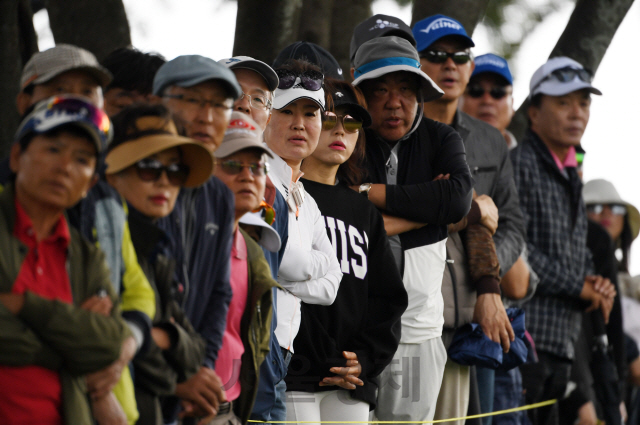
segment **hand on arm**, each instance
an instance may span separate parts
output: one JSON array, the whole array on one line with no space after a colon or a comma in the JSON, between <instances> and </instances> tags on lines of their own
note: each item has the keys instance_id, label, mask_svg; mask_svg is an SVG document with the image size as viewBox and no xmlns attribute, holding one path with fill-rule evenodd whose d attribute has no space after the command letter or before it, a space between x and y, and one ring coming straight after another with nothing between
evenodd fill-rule
<instances>
[{"instance_id":1,"label":"hand on arm","mask_svg":"<svg viewBox=\"0 0 640 425\"><path fill-rule=\"evenodd\" d=\"M529 288L530 272L523 258L524 257L519 257L512 267L505 273L501 280L501 287L503 295L514 300L518 300L525 297Z\"/></svg>"},{"instance_id":2,"label":"hand on arm","mask_svg":"<svg viewBox=\"0 0 640 425\"><path fill-rule=\"evenodd\" d=\"M0 301L12 314L17 315L23 307L24 303L24 296L21 294L6 293L2 293L0 296Z\"/></svg>"},{"instance_id":3,"label":"hand on arm","mask_svg":"<svg viewBox=\"0 0 640 425\"><path fill-rule=\"evenodd\" d=\"M492 234L495 234L498 226L498 210L492 198L486 195L480 195L473 199L478 204L480 211L481 216L479 222L490 230Z\"/></svg>"},{"instance_id":4,"label":"hand on arm","mask_svg":"<svg viewBox=\"0 0 640 425\"><path fill-rule=\"evenodd\" d=\"M191 403L191 409L185 409L182 416L189 416L196 415L201 416L216 415L221 402L227 401L223 386L215 371L206 367L201 367L199 371L185 382L177 384L176 389L176 396Z\"/></svg>"},{"instance_id":5,"label":"hand on arm","mask_svg":"<svg viewBox=\"0 0 640 425\"><path fill-rule=\"evenodd\" d=\"M507 315L503 304L499 294L489 293L478 295L473 316L473 322L480 324L485 335L495 342L501 343L504 352L508 352L510 347L510 342L515 340L515 335Z\"/></svg>"},{"instance_id":6,"label":"hand on arm","mask_svg":"<svg viewBox=\"0 0 640 425\"><path fill-rule=\"evenodd\" d=\"M587 276L584 281L584 285L580 294L581 299L591 302L591 305L587 308L586 312L590 312L597 309L601 309L605 322L608 323L611 310L613 306L613 301L616 294L615 288L609 279L598 276Z\"/></svg>"},{"instance_id":7,"label":"hand on arm","mask_svg":"<svg viewBox=\"0 0 640 425\"><path fill-rule=\"evenodd\" d=\"M364 385L363 381L359 379L359 375L361 374L362 370L360 363L358 361L356 353L352 352L344 351L343 356L347 359L345 367L332 367L329 371L339 376L326 377L318 384L321 386L331 386L335 385L345 389L352 390L356 388L356 385L360 386Z\"/></svg>"},{"instance_id":8,"label":"hand on arm","mask_svg":"<svg viewBox=\"0 0 640 425\"><path fill-rule=\"evenodd\" d=\"M426 223L419 223L415 222L402 218L390 215L383 213L382 215L383 217L385 229L388 236L392 236L396 235L413 230L418 229L426 225Z\"/></svg>"},{"instance_id":9,"label":"hand on arm","mask_svg":"<svg viewBox=\"0 0 640 425\"><path fill-rule=\"evenodd\" d=\"M91 410L94 418L99 425L127 425L128 423L127 418L120 404L113 393L109 392L106 396L91 400Z\"/></svg>"},{"instance_id":10,"label":"hand on arm","mask_svg":"<svg viewBox=\"0 0 640 425\"><path fill-rule=\"evenodd\" d=\"M377 208L382 209L386 208L386 184L372 184L370 189L368 193L368 198ZM359 193L359 185L354 185L349 187Z\"/></svg>"},{"instance_id":11,"label":"hand on arm","mask_svg":"<svg viewBox=\"0 0 640 425\"><path fill-rule=\"evenodd\" d=\"M119 380L124 367L133 359L137 350L137 344L133 336L129 336L123 343L120 352L120 356L117 360L107 367L98 371L87 375L86 378L87 387L92 397L97 399L106 396L115 386Z\"/></svg>"}]
</instances>

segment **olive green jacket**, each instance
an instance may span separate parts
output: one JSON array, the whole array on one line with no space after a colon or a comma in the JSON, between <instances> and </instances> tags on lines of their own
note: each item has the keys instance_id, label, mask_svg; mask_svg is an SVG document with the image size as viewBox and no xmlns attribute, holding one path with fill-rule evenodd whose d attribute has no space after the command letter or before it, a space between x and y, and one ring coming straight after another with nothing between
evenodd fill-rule
<instances>
[{"instance_id":1,"label":"olive green jacket","mask_svg":"<svg viewBox=\"0 0 640 425\"><path fill-rule=\"evenodd\" d=\"M72 290L73 304L48 300L29 292L25 293L23 308L16 317L0 303L0 364L10 366L38 365L60 373L63 395L63 418L66 425L92 423L89 401L84 378L85 374L103 369L119 358L122 343L131 333L119 314L118 297L114 294L102 252L81 237L75 229L70 228L71 239L68 249L67 268ZM12 235L15 219L14 192L12 185L7 185L0 195L0 276L0 293L10 292L29 249ZM111 297L114 307L109 318L79 308L83 301L102 290Z\"/></svg>"}]
</instances>

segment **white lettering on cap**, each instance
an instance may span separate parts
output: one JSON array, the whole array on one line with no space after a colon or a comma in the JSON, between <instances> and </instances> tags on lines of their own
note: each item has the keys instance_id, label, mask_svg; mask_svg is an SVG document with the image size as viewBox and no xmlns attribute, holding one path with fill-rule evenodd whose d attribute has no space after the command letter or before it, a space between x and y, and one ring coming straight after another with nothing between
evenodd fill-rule
<instances>
[{"instance_id":1,"label":"white lettering on cap","mask_svg":"<svg viewBox=\"0 0 640 425\"><path fill-rule=\"evenodd\" d=\"M433 22L428 26L420 31L428 34L432 30L437 30L445 28L451 28L457 30L462 29L462 26L456 22L450 19L446 18L439 18Z\"/></svg>"},{"instance_id":2,"label":"white lettering on cap","mask_svg":"<svg viewBox=\"0 0 640 425\"><path fill-rule=\"evenodd\" d=\"M371 31L377 29L382 29L387 27L399 29L399 24L394 22L390 22L390 21L378 19L377 21L376 19L376 24L368 30Z\"/></svg>"},{"instance_id":3,"label":"white lettering on cap","mask_svg":"<svg viewBox=\"0 0 640 425\"><path fill-rule=\"evenodd\" d=\"M506 67L505 63L493 57L484 57L477 60L475 61L476 65L477 66L486 64L495 66L499 68L504 68Z\"/></svg>"}]
</instances>

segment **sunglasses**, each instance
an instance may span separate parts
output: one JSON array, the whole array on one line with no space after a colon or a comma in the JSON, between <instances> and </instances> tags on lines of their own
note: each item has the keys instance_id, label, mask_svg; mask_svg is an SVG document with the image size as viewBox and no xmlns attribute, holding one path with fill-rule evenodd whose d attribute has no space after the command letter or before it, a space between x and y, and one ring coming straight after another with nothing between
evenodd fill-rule
<instances>
[{"instance_id":1,"label":"sunglasses","mask_svg":"<svg viewBox=\"0 0 640 425\"><path fill-rule=\"evenodd\" d=\"M165 166L157 160L141 160L134 165L138 176L142 181L153 182L159 180L163 172L166 172L169 183L175 186L183 186L187 179L190 171L188 166L183 164L172 164Z\"/></svg>"},{"instance_id":2,"label":"sunglasses","mask_svg":"<svg viewBox=\"0 0 640 425\"><path fill-rule=\"evenodd\" d=\"M349 115L337 115L333 113L329 112L325 112L323 116L322 126L322 130L327 131L334 129L337 125L339 121L342 125L343 129L348 133L354 133L362 129L363 122L356 119Z\"/></svg>"},{"instance_id":3,"label":"sunglasses","mask_svg":"<svg viewBox=\"0 0 640 425\"><path fill-rule=\"evenodd\" d=\"M263 200L261 202L259 207L252 211L253 213L257 213L263 210L264 210L263 220L269 225L272 225L274 222L276 217L276 213L273 207Z\"/></svg>"},{"instance_id":4,"label":"sunglasses","mask_svg":"<svg viewBox=\"0 0 640 425\"><path fill-rule=\"evenodd\" d=\"M427 50L421 54L420 57L423 58L432 63L438 64L442 64L446 62L448 58L452 59L454 63L459 64L465 64L471 60L471 53L463 51L461 52L455 52L451 53L443 51L435 50Z\"/></svg>"},{"instance_id":5,"label":"sunglasses","mask_svg":"<svg viewBox=\"0 0 640 425\"><path fill-rule=\"evenodd\" d=\"M475 98L480 98L484 96L487 91L491 97L496 100L499 100L507 96L508 92L506 87L502 86L497 86L493 87L489 90L486 90L482 87L478 85L467 86L467 93L470 97Z\"/></svg>"},{"instance_id":6,"label":"sunglasses","mask_svg":"<svg viewBox=\"0 0 640 425\"><path fill-rule=\"evenodd\" d=\"M605 206L609 208L612 214L621 216L626 215L627 209L625 205L619 204L592 204L587 206L587 212L595 214L601 214L604 210Z\"/></svg>"},{"instance_id":7,"label":"sunglasses","mask_svg":"<svg viewBox=\"0 0 640 425\"><path fill-rule=\"evenodd\" d=\"M544 82L550 79L554 79L562 83L566 83L572 81L577 77L582 81L590 84L594 75L588 70L583 68L577 69L569 67L558 69L553 71L539 82L534 88L534 89L541 85Z\"/></svg>"},{"instance_id":8,"label":"sunglasses","mask_svg":"<svg viewBox=\"0 0 640 425\"><path fill-rule=\"evenodd\" d=\"M267 162L261 163L252 163L246 164L242 162L234 160L226 160L224 161L216 161L216 164L220 165L222 170L227 174L232 175L236 175L241 173L244 168L248 168L253 176L265 176L269 170L269 166Z\"/></svg>"},{"instance_id":9,"label":"sunglasses","mask_svg":"<svg viewBox=\"0 0 640 425\"><path fill-rule=\"evenodd\" d=\"M281 69L275 71L279 79L278 89L288 89L294 87L299 78L300 84L304 89L311 91L317 91L322 88L323 80L323 74L317 71L312 70L308 70L301 73L289 70Z\"/></svg>"}]
</instances>

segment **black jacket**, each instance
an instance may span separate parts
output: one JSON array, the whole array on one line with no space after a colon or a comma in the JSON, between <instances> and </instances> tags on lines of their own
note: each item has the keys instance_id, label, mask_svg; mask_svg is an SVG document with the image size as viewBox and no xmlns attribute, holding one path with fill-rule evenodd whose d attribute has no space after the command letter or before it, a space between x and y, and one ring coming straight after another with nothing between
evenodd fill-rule
<instances>
[{"instance_id":1,"label":"black jacket","mask_svg":"<svg viewBox=\"0 0 640 425\"><path fill-rule=\"evenodd\" d=\"M318 392L334 390L339 387L317 385L324 377L336 376L328 370L332 367L345 366L343 351L355 352L362 367L361 379L365 384L351 391L352 397L369 403L372 410L376 404L377 377L392 359L400 339L400 318L408 305L407 294L396 266L386 234L382 217L375 207L363 196L342 185L331 186L304 179L304 188L314 199L323 215L328 234L342 267L343 275L337 297L332 305L324 306L302 303L301 312L302 317L300 330L294 341L294 352L286 379L288 391Z\"/></svg>"}]
</instances>

